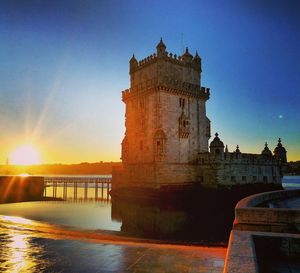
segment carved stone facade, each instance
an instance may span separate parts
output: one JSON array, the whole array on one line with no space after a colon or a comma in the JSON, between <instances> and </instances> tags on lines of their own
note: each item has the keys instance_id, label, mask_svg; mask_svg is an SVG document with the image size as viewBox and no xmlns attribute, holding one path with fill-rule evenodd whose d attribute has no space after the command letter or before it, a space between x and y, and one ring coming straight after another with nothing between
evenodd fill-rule
<instances>
[{"instance_id":1,"label":"carved stone facade","mask_svg":"<svg viewBox=\"0 0 300 273\"><path fill-rule=\"evenodd\" d=\"M210 153L199 153L198 161L199 167L199 177L203 186L208 187L217 187L224 186L226 187L239 184L264 183L269 184L267 183L281 184L282 173L281 170L286 162L286 150L281 146L281 141L279 138L278 146L274 149L279 151L285 155L279 158L269 150L267 142L261 154L256 154L242 153L238 145L235 151L229 153L227 145L224 152L224 146L223 142L219 138L217 133L210 145Z\"/></svg>"},{"instance_id":2,"label":"carved stone facade","mask_svg":"<svg viewBox=\"0 0 300 273\"><path fill-rule=\"evenodd\" d=\"M210 95L210 89L201 85L201 59L197 52L193 57L187 49L181 57L167 52L165 44L160 40L155 53L140 61L133 56L130 61L130 88L122 92L122 99L126 106L125 121L126 130L122 145L122 169L113 169L113 189L120 188L130 188L137 187L158 189L164 186L177 186L198 183L214 186L220 180L213 176L224 177L222 169L236 172L240 170L228 166L236 166L238 161L233 162L224 153L224 147L209 150L208 142L211 135L210 128L210 121L206 115L206 103ZM211 163L218 153L221 157L216 160L216 164L220 167L220 160L224 161L219 171L215 171L215 165ZM248 165L247 170L252 169ZM268 161L273 167L274 164Z\"/></svg>"}]
</instances>

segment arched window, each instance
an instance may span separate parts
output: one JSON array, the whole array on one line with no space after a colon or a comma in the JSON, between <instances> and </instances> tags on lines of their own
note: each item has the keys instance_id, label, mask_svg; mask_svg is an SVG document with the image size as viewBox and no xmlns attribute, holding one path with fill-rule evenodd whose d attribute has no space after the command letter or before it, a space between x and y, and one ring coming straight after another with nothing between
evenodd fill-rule
<instances>
[{"instance_id":1,"label":"arched window","mask_svg":"<svg viewBox=\"0 0 300 273\"><path fill-rule=\"evenodd\" d=\"M182 111L181 117L180 115L179 120L179 137L182 138L187 138L189 137L190 129L190 124L189 120Z\"/></svg>"},{"instance_id":2,"label":"arched window","mask_svg":"<svg viewBox=\"0 0 300 273\"><path fill-rule=\"evenodd\" d=\"M153 145L154 155L156 159L160 160L165 156L166 152L166 139L167 141L166 135L163 130L159 130L155 132L153 140Z\"/></svg>"}]
</instances>

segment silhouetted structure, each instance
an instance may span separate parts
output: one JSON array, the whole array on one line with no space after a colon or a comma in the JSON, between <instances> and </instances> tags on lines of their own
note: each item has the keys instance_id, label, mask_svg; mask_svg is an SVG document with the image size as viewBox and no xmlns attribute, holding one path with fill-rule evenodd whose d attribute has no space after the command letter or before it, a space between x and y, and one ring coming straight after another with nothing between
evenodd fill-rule
<instances>
[{"instance_id":1,"label":"silhouetted structure","mask_svg":"<svg viewBox=\"0 0 300 273\"><path fill-rule=\"evenodd\" d=\"M15 202L19 202L36 200L40 200L42 197L44 189L44 177L36 176L0 176L0 203Z\"/></svg>"}]
</instances>

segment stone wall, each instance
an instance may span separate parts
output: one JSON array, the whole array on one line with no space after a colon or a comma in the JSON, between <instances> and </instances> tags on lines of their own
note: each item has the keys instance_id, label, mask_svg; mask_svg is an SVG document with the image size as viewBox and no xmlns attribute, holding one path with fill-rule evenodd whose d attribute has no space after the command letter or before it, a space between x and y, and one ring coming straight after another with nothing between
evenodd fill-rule
<instances>
[{"instance_id":1,"label":"stone wall","mask_svg":"<svg viewBox=\"0 0 300 273\"><path fill-rule=\"evenodd\" d=\"M0 203L13 202L29 201L34 200L39 200L42 198L44 189L44 177L30 176L26 177L18 176L0 176Z\"/></svg>"},{"instance_id":2,"label":"stone wall","mask_svg":"<svg viewBox=\"0 0 300 273\"><path fill-rule=\"evenodd\" d=\"M259 183L275 183L280 184L282 175L281 172L281 168L279 162L272 156L267 156L255 154L247 154L225 153L224 156L217 157L210 153L201 153L198 158L199 166L201 170L204 184L214 186L214 182L220 185L228 186L240 184ZM215 177L213 180L210 178Z\"/></svg>"},{"instance_id":3,"label":"stone wall","mask_svg":"<svg viewBox=\"0 0 300 273\"><path fill-rule=\"evenodd\" d=\"M175 164L160 162L156 162L149 164L130 164L124 165L124 168L113 168L113 173L112 190L115 190L119 188L128 188L132 187L137 188L146 188L159 189L165 186L170 186L189 185L193 183L198 180L197 166L190 164L180 164L182 163Z\"/></svg>"},{"instance_id":4,"label":"stone wall","mask_svg":"<svg viewBox=\"0 0 300 273\"><path fill-rule=\"evenodd\" d=\"M273 208L263 207L265 203L275 200L282 200L290 198L300 198L300 190L284 190L282 191L277 191L264 193L251 196L240 201L237 205L235 210L236 214L234 229L241 230L245 230L281 232L291 232L300 233L300 209L282 208Z\"/></svg>"},{"instance_id":5,"label":"stone wall","mask_svg":"<svg viewBox=\"0 0 300 273\"><path fill-rule=\"evenodd\" d=\"M300 198L300 190L279 191L267 192L250 196L239 201L235 209L236 215L231 234L225 262L224 273L236 272L245 273L270 272L288 272L291 264L294 266L295 272L298 272L300 267L299 261L300 245L300 212L299 207L287 208L272 208L266 207L266 203L276 200L280 200Z\"/></svg>"}]
</instances>

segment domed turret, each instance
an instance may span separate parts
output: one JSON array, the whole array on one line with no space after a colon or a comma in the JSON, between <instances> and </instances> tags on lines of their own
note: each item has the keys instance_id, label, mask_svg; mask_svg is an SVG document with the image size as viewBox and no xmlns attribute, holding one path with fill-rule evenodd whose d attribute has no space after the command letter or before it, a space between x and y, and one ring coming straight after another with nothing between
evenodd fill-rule
<instances>
[{"instance_id":1,"label":"domed turret","mask_svg":"<svg viewBox=\"0 0 300 273\"><path fill-rule=\"evenodd\" d=\"M211 149L213 147L220 147L224 148L224 144L220 139L218 136L220 135L217 133L216 132L215 137L211 143L210 144Z\"/></svg>"},{"instance_id":2,"label":"domed turret","mask_svg":"<svg viewBox=\"0 0 300 273\"><path fill-rule=\"evenodd\" d=\"M224 155L224 144L220 139L218 136L218 132L217 134L216 132L215 137L211 143L210 144L210 150L211 154L216 155L214 156L218 156L223 159Z\"/></svg>"},{"instance_id":3,"label":"domed turret","mask_svg":"<svg viewBox=\"0 0 300 273\"><path fill-rule=\"evenodd\" d=\"M160 41L156 47L157 51L157 56L162 56L164 55L166 51L166 47L161 37Z\"/></svg>"},{"instance_id":4,"label":"domed turret","mask_svg":"<svg viewBox=\"0 0 300 273\"><path fill-rule=\"evenodd\" d=\"M234 150L235 156L236 159L240 159L241 157L241 152L239 148L239 145L237 145L236 148L235 152Z\"/></svg>"},{"instance_id":5,"label":"domed turret","mask_svg":"<svg viewBox=\"0 0 300 273\"><path fill-rule=\"evenodd\" d=\"M265 141L265 146L263 151L261 153L262 155L271 156L272 156L272 153L268 147L267 141L266 143Z\"/></svg>"},{"instance_id":6,"label":"domed turret","mask_svg":"<svg viewBox=\"0 0 300 273\"><path fill-rule=\"evenodd\" d=\"M182 56L182 60L186 61L187 62L191 62L193 58L193 56L189 53L188 48L189 47L186 47L186 51L185 52Z\"/></svg>"},{"instance_id":7,"label":"domed turret","mask_svg":"<svg viewBox=\"0 0 300 273\"><path fill-rule=\"evenodd\" d=\"M274 150L274 155L277 159L283 163L286 163L287 162L287 158L286 153L287 153L286 149L282 146L281 141L281 139L279 138L277 146Z\"/></svg>"}]
</instances>

